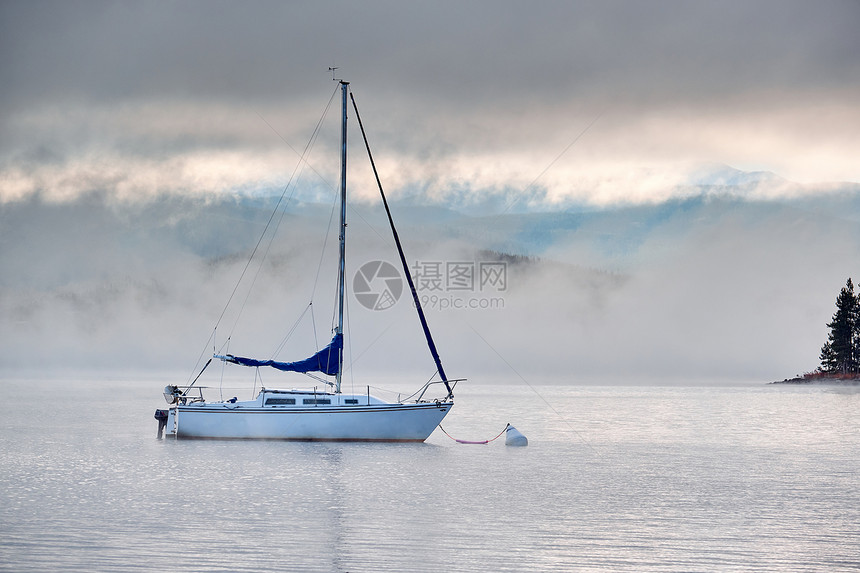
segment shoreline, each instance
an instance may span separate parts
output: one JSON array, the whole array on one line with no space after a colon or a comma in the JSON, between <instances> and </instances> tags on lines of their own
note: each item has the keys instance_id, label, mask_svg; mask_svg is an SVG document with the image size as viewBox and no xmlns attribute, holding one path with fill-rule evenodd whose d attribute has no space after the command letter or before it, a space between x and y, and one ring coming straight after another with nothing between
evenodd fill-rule
<instances>
[{"instance_id":1,"label":"shoreline","mask_svg":"<svg viewBox=\"0 0 860 573\"><path fill-rule=\"evenodd\" d=\"M860 385L860 376L847 376L811 375L799 376L794 378L771 382L768 384L791 384L814 385L848 385L852 386L856 385Z\"/></svg>"}]
</instances>

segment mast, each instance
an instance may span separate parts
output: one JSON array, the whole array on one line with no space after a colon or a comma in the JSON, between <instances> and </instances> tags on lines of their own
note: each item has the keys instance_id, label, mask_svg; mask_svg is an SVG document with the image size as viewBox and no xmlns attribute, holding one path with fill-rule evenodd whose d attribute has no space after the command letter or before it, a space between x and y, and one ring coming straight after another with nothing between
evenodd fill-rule
<instances>
[{"instance_id":1,"label":"mast","mask_svg":"<svg viewBox=\"0 0 860 573\"><path fill-rule=\"evenodd\" d=\"M336 333L342 336L343 332L344 312L345 276L346 217L346 188L347 166L347 94L349 82L338 80L341 86L342 96L341 158L341 202L339 246L338 293L338 322ZM343 347L339 351L335 392L340 394L343 364Z\"/></svg>"}]
</instances>

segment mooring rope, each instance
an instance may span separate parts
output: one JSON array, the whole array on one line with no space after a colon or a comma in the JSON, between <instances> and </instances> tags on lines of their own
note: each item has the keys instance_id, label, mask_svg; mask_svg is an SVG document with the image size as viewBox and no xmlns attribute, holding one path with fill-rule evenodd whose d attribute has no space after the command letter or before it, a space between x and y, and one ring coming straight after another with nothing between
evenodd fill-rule
<instances>
[{"instance_id":1,"label":"mooring rope","mask_svg":"<svg viewBox=\"0 0 860 573\"><path fill-rule=\"evenodd\" d=\"M506 424L505 428L501 431L498 435L491 439L480 441L475 441L463 440L455 438L449 434L444 429L440 424L439 426L440 430L447 436L458 443L465 444L487 444L494 441L503 435L511 424Z\"/></svg>"}]
</instances>

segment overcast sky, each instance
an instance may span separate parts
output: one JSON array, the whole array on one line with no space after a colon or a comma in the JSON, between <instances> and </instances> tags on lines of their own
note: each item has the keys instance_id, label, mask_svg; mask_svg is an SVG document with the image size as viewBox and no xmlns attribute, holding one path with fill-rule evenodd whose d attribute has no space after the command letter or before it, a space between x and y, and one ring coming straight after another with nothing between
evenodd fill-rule
<instances>
[{"instance_id":1,"label":"overcast sky","mask_svg":"<svg viewBox=\"0 0 860 573\"><path fill-rule=\"evenodd\" d=\"M650 203L696 191L683 185L708 179L721 163L744 171L772 170L751 192L754 197L822 193L860 179L860 1L584 2L17 2L0 1L0 217L0 337L17 361L40 364L46 354L83 363L129 357L140 362L197 353L197 333L206 334L232 284L215 284L209 257L235 253L215 248L242 236L226 202L205 217L194 197L242 192L280 193L336 88L328 68L351 83L390 197L466 209L470 215ZM801 202L703 202L674 211L669 204L606 213L586 226L553 227L553 213L508 221L534 224L521 230L484 220L484 228L508 235L513 251L543 256L548 266L513 276L504 310L467 315L470 328L433 318L453 367L468 363L484 337L518 367L537 361L551 372L568 369L572 355L578 372L694 372L761 379L787 376L815 366L835 296L860 259L855 193ZM414 241L423 228L408 228L413 260L460 260L477 248L500 248L470 225L441 235L437 229L425 252ZM312 151L298 191L311 198L337 181L337 109ZM293 222L279 260L296 262L296 246L310 236ZM350 184L354 198L371 195L373 180L359 171ZM276 303L260 306L263 317L284 306L280 289L266 292ZM364 207L350 228L355 238L374 210ZM555 261L573 264L573 274L556 271Z\"/></svg>"},{"instance_id":2,"label":"overcast sky","mask_svg":"<svg viewBox=\"0 0 860 573\"><path fill-rule=\"evenodd\" d=\"M855 1L595 2L100 2L96 1L0 2L0 200L9 201L38 192L55 200L98 189L126 198L151 196L154 192L213 193L282 187L298 159L281 138L297 149L303 148L335 87L327 70L332 65L351 83L391 192L418 192L442 201L449 193L522 193L525 199L537 194L542 207L570 199L593 204L658 200L672 195L703 164L724 163L743 170L769 170L798 183L860 181L860 3Z\"/></svg>"}]
</instances>

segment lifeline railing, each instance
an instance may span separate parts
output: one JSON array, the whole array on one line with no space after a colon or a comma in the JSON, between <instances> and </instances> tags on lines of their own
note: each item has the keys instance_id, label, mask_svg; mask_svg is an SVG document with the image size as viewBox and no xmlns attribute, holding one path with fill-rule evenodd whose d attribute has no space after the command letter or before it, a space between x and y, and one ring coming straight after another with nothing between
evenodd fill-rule
<instances>
[{"instance_id":1,"label":"lifeline railing","mask_svg":"<svg viewBox=\"0 0 860 573\"><path fill-rule=\"evenodd\" d=\"M421 402L423 397L431 385L440 384L444 384L451 389L450 390L447 396L441 400L436 400L444 402L453 399L453 391L459 381L464 381L467 379L463 379L453 379L445 381L444 380L428 381L422 388L416 402Z\"/></svg>"},{"instance_id":2,"label":"lifeline railing","mask_svg":"<svg viewBox=\"0 0 860 573\"><path fill-rule=\"evenodd\" d=\"M193 386L189 385L185 386L177 385L171 385L167 388L172 388L172 392L165 391L164 394L165 399L169 404L180 403L184 405L188 402L196 402L205 401L203 395L203 389L210 388L203 386ZM196 390L199 395L190 395L188 391Z\"/></svg>"}]
</instances>

